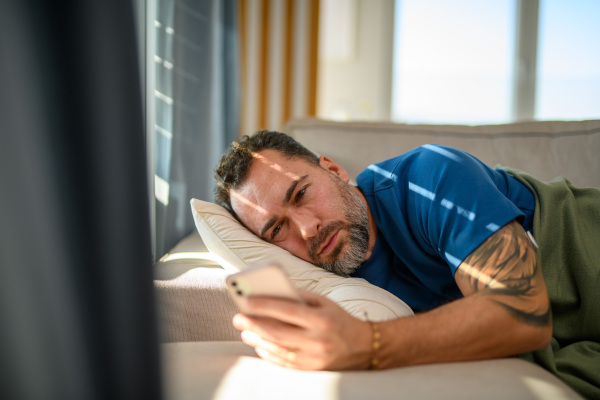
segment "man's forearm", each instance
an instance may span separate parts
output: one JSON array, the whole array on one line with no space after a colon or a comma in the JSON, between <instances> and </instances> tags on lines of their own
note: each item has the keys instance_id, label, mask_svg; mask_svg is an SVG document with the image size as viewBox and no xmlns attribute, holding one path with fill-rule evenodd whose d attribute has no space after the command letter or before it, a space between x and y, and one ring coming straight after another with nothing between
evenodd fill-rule
<instances>
[{"instance_id":1,"label":"man's forearm","mask_svg":"<svg viewBox=\"0 0 600 400\"><path fill-rule=\"evenodd\" d=\"M379 367L383 368L430 363L486 359L510 356L545 347L548 343L548 335L537 327L521 323L514 318L505 308L483 295L476 294L456 301L423 314L386 322L380 324L381 336L381 348L379 354L380 363Z\"/></svg>"}]
</instances>

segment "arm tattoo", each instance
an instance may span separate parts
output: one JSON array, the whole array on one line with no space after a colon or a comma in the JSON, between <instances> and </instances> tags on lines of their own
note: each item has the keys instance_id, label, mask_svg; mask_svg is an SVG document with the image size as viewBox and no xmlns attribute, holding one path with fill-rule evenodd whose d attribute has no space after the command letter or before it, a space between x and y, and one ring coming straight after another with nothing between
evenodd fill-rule
<instances>
[{"instance_id":1,"label":"arm tattoo","mask_svg":"<svg viewBox=\"0 0 600 400\"><path fill-rule=\"evenodd\" d=\"M513 221L495 233L467 257L460 266L456 273L456 278L468 282L468 290L474 292L483 292L490 296L492 300L504 308L515 318L530 325L539 326L544 326L549 324L551 320L551 310L545 294L541 295L544 291L544 281L534 248L522 228L517 222Z\"/></svg>"}]
</instances>

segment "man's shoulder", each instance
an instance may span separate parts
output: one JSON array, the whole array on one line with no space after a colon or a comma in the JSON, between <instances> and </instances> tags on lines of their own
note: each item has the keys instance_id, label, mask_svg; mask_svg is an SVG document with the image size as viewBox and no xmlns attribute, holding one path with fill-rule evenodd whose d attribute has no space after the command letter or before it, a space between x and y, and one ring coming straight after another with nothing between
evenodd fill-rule
<instances>
[{"instance_id":1,"label":"man's shoulder","mask_svg":"<svg viewBox=\"0 0 600 400\"><path fill-rule=\"evenodd\" d=\"M399 155L370 165L357 176L357 184L363 191L372 192L376 190L386 189L399 184L407 180L412 176L426 174L435 174L439 170L447 170L442 166L449 162L455 162L468 155L460 150L447 146L432 144L426 144Z\"/></svg>"},{"instance_id":2,"label":"man's shoulder","mask_svg":"<svg viewBox=\"0 0 600 400\"><path fill-rule=\"evenodd\" d=\"M372 194L378 191L385 190L394 187L394 185L398 185L399 181L404 180L404 174L402 168L401 168L407 157L407 153L376 163L370 165L361 172L356 179L357 185L363 192L365 195Z\"/></svg>"}]
</instances>

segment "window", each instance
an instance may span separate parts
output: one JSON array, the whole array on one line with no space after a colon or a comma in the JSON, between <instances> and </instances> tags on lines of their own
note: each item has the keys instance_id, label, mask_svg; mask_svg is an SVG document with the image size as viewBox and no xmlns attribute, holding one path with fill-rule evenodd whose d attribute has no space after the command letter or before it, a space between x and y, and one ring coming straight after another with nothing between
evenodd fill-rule
<instances>
[{"instance_id":1,"label":"window","mask_svg":"<svg viewBox=\"0 0 600 400\"><path fill-rule=\"evenodd\" d=\"M510 104L513 54L514 10L514 1L444 0L401 0L396 3L394 68L392 101L392 118L406 122L455 123L479 123L504 121L510 118Z\"/></svg>"},{"instance_id":2,"label":"window","mask_svg":"<svg viewBox=\"0 0 600 400\"><path fill-rule=\"evenodd\" d=\"M146 5L147 14L146 61L147 139L153 194L151 201L154 250L155 261L194 229L194 222L190 216L189 199L211 200L214 185L213 168L229 143L237 138L239 109L237 0L194 1L190 0L147 0Z\"/></svg>"},{"instance_id":3,"label":"window","mask_svg":"<svg viewBox=\"0 0 600 400\"><path fill-rule=\"evenodd\" d=\"M396 0L395 18L392 108L392 119L407 122L442 123L502 123L522 119L580 119L600 117L600 36L597 22L600 18L600 3L594 0L540 0L537 8L537 2L510 0L481 1L475 0Z\"/></svg>"},{"instance_id":4,"label":"window","mask_svg":"<svg viewBox=\"0 0 600 400\"><path fill-rule=\"evenodd\" d=\"M540 3L540 22L538 56L538 74L536 119L588 119L600 117L600 2L593 0L572 0L567 2L562 0L545 0Z\"/></svg>"}]
</instances>

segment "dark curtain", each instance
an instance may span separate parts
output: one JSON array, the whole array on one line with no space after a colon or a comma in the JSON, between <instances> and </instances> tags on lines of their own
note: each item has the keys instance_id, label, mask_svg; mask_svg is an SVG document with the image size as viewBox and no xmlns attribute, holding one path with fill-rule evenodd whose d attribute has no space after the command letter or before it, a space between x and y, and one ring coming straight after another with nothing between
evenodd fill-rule
<instances>
[{"instance_id":1,"label":"dark curtain","mask_svg":"<svg viewBox=\"0 0 600 400\"><path fill-rule=\"evenodd\" d=\"M0 4L0 315L0 399L160 399L161 390L153 296L146 159L134 18L131 2L123 0L78 0L53 2L41 0L3 0Z\"/></svg>"},{"instance_id":2,"label":"dark curtain","mask_svg":"<svg viewBox=\"0 0 600 400\"><path fill-rule=\"evenodd\" d=\"M229 143L237 138L239 127L239 54L237 16L237 0L152 0L154 23L150 45L154 55L153 71L155 83L153 100L154 126L154 149L157 197L155 205L155 255L158 259L182 238L194 230L194 224L190 208L190 198L212 201L214 180L213 176L214 166Z\"/></svg>"}]
</instances>

